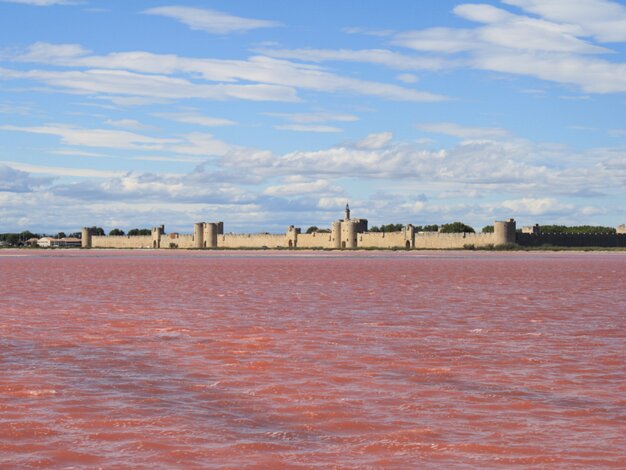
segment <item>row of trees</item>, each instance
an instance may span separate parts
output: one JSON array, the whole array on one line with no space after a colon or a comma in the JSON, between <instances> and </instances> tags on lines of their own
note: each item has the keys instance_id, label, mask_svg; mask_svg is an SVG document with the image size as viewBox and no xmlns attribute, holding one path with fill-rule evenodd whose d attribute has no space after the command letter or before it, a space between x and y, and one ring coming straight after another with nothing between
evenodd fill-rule
<instances>
[{"instance_id":1,"label":"row of trees","mask_svg":"<svg viewBox=\"0 0 626 470\"><path fill-rule=\"evenodd\" d=\"M20 232L14 232L0 233L0 241L4 242L12 246L19 246L24 244L30 239L36 238L49 237L59 239L69 237L77 238L81 238L81 232L75 232L67 234L63 231L59 232L55 235L50 235L43 233L42 234L36 233L27 230Z\"/></svg>"},{"instance_id":2,"label":"row of trees","mask_svg":"<svg viewBox=\"0 0 626 470\"><path fill-rule=\"evenodd\" d=\"M540 228L541 232L546 233L567 233L590 234L597 234L616 233L616 229L612 227L598 226L591 226L587 225L577 226L551 225L541 225Z\"/></svg>"},{"instance_id":3,"label":"row of trees","mask_svg":"<svg viewBox=\"0 0 626 470\"><path fill-rule=\"evenodd\" d=\"M128 236L140 236L151 235L151 230L146 228L141 229L135 228L128 231ZM108 234L110 236L123 236L127 234L123 230L118 228L113 228L115 229L110 230ZM105 235L104 230L100 227L92 227L91 229L93 235Z\"/></svg>"},{"instance_id":4,"label":"row of trees","mask_svg":"<svg viewBox=\"0 0 626 470\"><path fill-rule=\"evenodd\" d=\"M461 222L452 222L452 223L440 225L436 224L421 226L423 225L418 225L414 226L416 231L451 233L474 233L475 231L472 227ZM373 226L368 230L371 232L394 232L401 231L405 225L398 223L396 224L389 224L378 226ZM320 229L316 226L310 226L306 231L307 234L314 233L326 233L330 230L324 229ZM491 226L491 232L493 232L493 226Z\"/></svg>"},{"instance_id":5,"label":"row of trees","mask_svg":"<svg viewBox=\"0 0 626 470\"><path fill-rule=\"evenodd\" d=\"M568 233L591 234L597 234L616 233L616 229L612 227L583 225L579 226L551 225L541 225L540 228L542 233ZM414 227L417 232L465 233L475 233L474 228L462 222L457 222L447 223L449 224L416 225ZM403 230L404 224L387 224L379 226L373 226L368 230L371 232L395 232ZM317 226L312 226L307 229L306 233L321 232L329 232L329 230L320 230ZM487 225L482 228L482 233L494 233L494 225Z\"/></svg>"},{"instance_id":6,"label":"row of trees","mask_svg":"<svg viewBox=\"0 0 626 470\"><path fill-rule=\"evenodd\" d=\"M55 235L50 235L43 233L34 233L28 230L20 232L14 232L0 233L0 241L12 246L20 246L25 244L29 239L46 237L50 237L58 239L67 238L82 238L82 232L77 232L67 233L63 231L59 232ZM151 230L134 228L128 231L129 236L151 235ZM92 234L98 236L103 236L107 234L102 227L94 226L90 228ZM125 235L124 231L118 228L115 228L108 232L110 236Z\"/></svg>"},{"instance_id":7,"label":"row of trees","mask_svg":"<svg viewBox=\"0 0 626 470\"><path fill-rule=\"evenodd\" d=\"M476 231L470 226L461 222L454 222L441 225L435 224L421 226L423 225L415 225L414 227L417 232L430 232L453 233L473 233ZM388 225L374 226L370 228L370 232L394 232L401 231L405 224L386 224Z\"/></svg>"}]
</instances>

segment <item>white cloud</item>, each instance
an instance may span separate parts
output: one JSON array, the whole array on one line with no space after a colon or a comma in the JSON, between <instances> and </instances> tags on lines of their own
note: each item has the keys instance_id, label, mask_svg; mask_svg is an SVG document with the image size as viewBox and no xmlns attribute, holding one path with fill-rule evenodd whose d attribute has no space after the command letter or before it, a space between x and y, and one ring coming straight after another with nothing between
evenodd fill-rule
<instances>
[{"instance_id":1,"label":"white cloud","mask_svg":"<svg viewBox=\"0 0 626 470\"><path fill-rule=\"evenodd\" d=\"M331 220L326 212L341 209L348 199L361 216L382 222L429 223L459 220L479 225L491 222L494 217L531 215L534 221L601 216L597 209L611 199L599 199L599 204L582 206L571 202L572 198L583 198L622 195L626 186L626 168L621 149L596 149L579 155L562 146L538 145L518 139L499 141L477 141L435 150L423 150L414 143L395 141L390 133L378 133L358 141L311 152L302 151L276 155L271 152L225 145L208 134L191 134L178 137L181 142L165 144L163 156L149 154L138 158L200 161L214 154L206 164L199 164L191 173L181 174L130 173L5 162L10 168L30 174L53 175L63 179L38 183L37 195L19 201L0 195L7 202L3 208L3 218L9 225L18 223L17 214L33 210L31 223L51 223L40 207L61 207L72 212L67 222L83 225L106 220L110 211L120 209L125 215L150 213L150 223L179 221L189 228L194 216L228 217L229 227L235 225L268 229L267 218L296 224L299 220L311 220L317 224ZM360 200L342 183L346 177L371 188L370 201ZM6 180L34 181L28 174ZM618 207L613 207L610 214L626 214ZM538 162L560 162L548 168ZM29 183L12 189L28 190ZM439 201L433 205L426 194ZM423 194L417 197L415 187ZM378 188L387 192L375 194Z\"/></svg>"},{"instance_id":2,"label":"white cloud","mask_svg":"<svg viewBox=\"0 0 626 470\"><path fill-rule=\"evenodd\" d=\"M616 2L604 0L578 0L574 2L567 0L501 0L505 3L516 6L554 22L576 25L581 35L590 35L602 42L617 42L626 40L626 7Z\"/></svg>"},{"instance_id":3,"label":"white cloud","mask_svg":"<svg viewBox=\"0 0 626 470\"><path fill-rule=\"evenodd\" d=\"M21 171L30 173L63 176L95 178L105 178L116 177L124 174L124 172L118 171L98 170L82 168L71 168L56 166L52 166L34 165L25 163L8 161L0 161L0 163Z\"/></svg>"},{"instance_id":4,"label":"white cloud","mask_svg":"<svg viewBox=\"0 0 626 470\"><path fill-rule=\"evenodd\" d=\"M278 125L273 127L278 130L283 130L299 132L306 132L327 133L331 133L342 132L342 129L337 127L324 125L313 125L291 124L286 124L282 125Z\"/></svg>"},{"instance_id":5,"label":"white cloud","mask_svg":"<svg viewBox=\"0 0 626 470\"><path fill-rule=\"evenodd\" d=\"M238 99L256 101L278 101L293 102L298 100L294 88L277 85L257 84L236 85L232 84L198 84L185 79L161 75L143 74L119 70L92 69L83 71L51 71L41 70L21 71L0 69L4 79L28 79L41 81L64 92L79 94L101 94L111 97L118 95L129 95L133 98L122 104L141 104L153 102L149 98L172 100L196 98L205 99Z\"/></svg>"},{"instance_id":6,"label":"white cloud","mask_svg":"<svg viewBox=\"0 0 626 470\"><path fill-rule=\"evenodd\" d=\"M504 10L485 4L462 4L455 7L453 11L458 15L472 21L484 23L488 24L505 22L514 20L515 16Z\"/></svg>"},{"instance_id":7,"label":"white cloud","mask_svg":"<svg viewBox=\"0 0 626 470\"><path fill-rule=\"evenodd\" d=\"M341 49L337 50L329 49L286 49L264 48L258 50L266 56L283 59L293 59L302 61L318 63L329 61L354 62L368 63L385 66L393 69L404 70L439 70L449 66L449 62L440 58L411 56L384 49L375 49L359 50Z\"/></svg>"},{"instance_id":8,"label":"white cloud","mask_svg":"<svg viewBox=\"0 0 626 470\"><path fill-rule=\"evenodd\" d=\"M82 3L81 1L67 0L2 0L3 2L24 4L36 6L42 6L63 5L73 5Z\"/></svg>"},{"instance_id":9,"label":"white cloud","mask_svg":"<svg viewBox=\"0 0 626 470\"><path fill-rule=\"evenodd\" d=\"M626 40L626 7L603 0L583 0L575 3L563 0L506 0L506 4L519 6L530 13L540 15L540 18L514 13L485 4L462 4L455 7L453 12L464 18L481 24L474 28L435 28L397 33L392 40L394 44L422 52L435 53L438 58L447 57L455 60L449 65L459 67L469 67L491 71L535 77L547 81L576 86L589 93L605 93L626 92L626 64L599 58L598 54L606 54L613 51L589 41L589 37L604 41Z\"/></svg>"},{"instance_id":10,"label":"white cloud","mask_svg":"<svg viewBox=\"0 0 626 470\"><path fill-rule=\"evenodd\" d=\"M411 84L416 83L419 81L418 77L413 74L406 73L402 74L398 74L396 78L401 81L405 83Z\"/></svg>"},{"instance_id":11,"label":"white cloud","mask_svg":"<svg viewBox=\"0 0 626 470\"><path fill-rule=\"evenodd\" d=\"M20 193L31 192L43 186L49 185L52 180L51 178L34 177L30 174L24 171L17 169L13 166L8 166L5 164L0 164L0 193L5 192Z\"/></svg>"},{"instance_id":12,"label":"white cloud","mask_svg":"<svg viewBox=\"0 0 626 470\"><path fill-rule=\"evenodd\" d=\"M123 149L154 150L159 150L164 149L166 145L178 143L179 139L161 138L151 137L126 131L102 129L88 129L65 125L55 125L52 124L48 125L33 127L25 127L6 125L0 126L0 130L32 133L37 134L54 135L60 137L63 144L78 146Z\"/></svg>"},{"instance_id":13,"label":"white cloud","mask_svg":"<svg viewBox=\"0 0 626 470\"><path fill-rule=\"evenodd\" d=\"M341 76L327 71L317 66L291 62L263 56L252 57L246 60L199 59L139 52L116 53L103 56L86 55L80 46L67 47L42 43L36 43L24 54L17 56L13 60L24 62L36 62L68 67L89 67L82 71L33 70L23 71L0 69L5 79L29 79L42 81L52 86L83 94L97 93L166 99L199 98L210 99L226 99L231 98L251 100L297 101L296 89L302 89L333 93L339 92L372 96L397 101L430 102L445 100L446 96L415 90L396 85ZM194 80L171 76L173 74L186 74ZM213 84L197 83L201 80L222 83ZM50 48L50 55L45 54Z\"/></svg>"},{"instance_id":14,"label":"white cloud","mask_svg":"<svg viewBox=\"0 0 626 470\"><path fill-rule=\"evenodd\" d=\"M336 210L340 211L345 207L346 201L346 197L331 197L323 196L325 197L320 197L317 203L317 207L321 209L328 210Z\"/></svg>"},{"instance_id":15,"label":"white cloud","mask_svg":"<svg viewBox=\"0 0 626 470\"><path fill-rule=\"evenodd\" d=\"M322 112L314 112L310 113L265 113L266 116L282 117L292 122L306 124L332 121L339 122L353 122L359 120L358 116L347 114L342 114Z\"/></svg>"},{"instance_id":16,"label":"white cloud","mask_svg":"<svg viewBox=\"0 0 626 470\"><path fill-rule=\"evenodd\" d=\"M270 186L264 190L264 194L272 196L278 196L285 197L298 196L310 194L339 193L343 192L342 188L332 184L326 180L319 179L314 181L295 182L282 185Z\"/></svg>"},{"instance_id":17,"label":"white cloud","mask_svg":"<svg viewBox=\"0 0 626 470\"><path fill-rule=\"evenodd\" d=\"M214 10L188 7L182 6L165 6L152 8L144 11L146 14L163 16L175 19L195 30L200 30L214 34L227 34L237 32L243 32L254 29L276 27L281 26L279 22L264 20L252 19L239 17Z\"/></svg>"},{"instance_id":18,"label":"white cloud","mask_svg":"<svg viewBox=\"0 0 626 470\"><path fill-rule=\"evenodd\" d=\"M380 133L370 134L363 139L356 143L356 148L361 149L372 150L376 150L381 149L386 146L392 141L393 137L393 133L389 132L382 132Z\"/></svg>"},{"instance_id":19,"label":"white cloud","mask_svg":"<svg viewBox=\"0 0 626 470\"><path fill-rule=\"evenodd\" d=\"M394 31L387 29L371 29L360 27L344 27L341 31L347 34L359 34L375 36L383 37L392 35Z\"/></svg>"},{"instance_id":20,"label":"white cloud","mask_svg":"<svg viewBox=\"0 0 626 470\"><path fill-rule=\"evenodd\" d=\"M214 138L212 134L206 133L197 132L184 135L185 141L186 142L169 146L168 150L176 153L209 157L210 156L227 154L233 147L233 146Z\"/></svg>"},{"instance_id":21,"label":"white cloud","mask_svg":"<svg viewBox=\"0 0 626 470\"><path fill-rule=\"evenodd\" d=\"M513 214L526 215L565 214L573 212L575 210L575 206L571 204L564 204L553 198L524 198L520 199L502 201L501 206L510 210Z\"/></svg>"},{"instance_id":22,"label":"white cloud","mask_svg":"<svg viewBox=\"0 0 626 470\"><path fill-rule=\"evenodd\" d=\"M425 123L417 125L417 129L425 132L443 134L465 139L499 139L509 137L511 136L507 130L500 128L487 128L463 126L453 123L441 122L443 123Z\"/></svg>"},{"instance_id":23,"label":"white cloud","mask_svg":"<svg viewBox=\"0 0 626 470\"><path fill-rule=\"evenodd\" d=\"M143 124L136 120L130 119L120 119L118 120L108 119L104 122L112 127L125 129L140 130L148 130L152 128Z\"/></svg>"},{"instance_id":24,"label":"white cloud","mask_svg":"<svg viewBox=\"0 0 626 470\"><path fill-rule=\"evenodd\" d=\"M229 126L237 124L236 122L228 119L206 116L194 113L156 113L155 116L166 119L188 124L193 124L208 127Z\"/></svg>"},{"instance_id":25,"label":"white cloud","mask_svg":"<svg viewBox=\"0 0 626 470\"><path fill-rule=\"evenodd\" d=\"M74 149L60 148L62 149L52 150L48 153L59 155L80 156L96 158L117 158L111 155L110 155L93 152L86 151Z\"/></svg>"}]
</instances>

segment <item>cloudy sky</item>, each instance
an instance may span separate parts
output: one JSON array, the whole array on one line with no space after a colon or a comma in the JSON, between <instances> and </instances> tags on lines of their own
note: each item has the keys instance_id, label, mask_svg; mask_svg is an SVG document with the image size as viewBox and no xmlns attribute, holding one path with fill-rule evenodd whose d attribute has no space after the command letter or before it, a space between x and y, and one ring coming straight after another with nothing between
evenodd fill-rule
<instances>
[{"instance_id":1,"label":"cloudy sky","mask_svg":"<svg viewBox=\"0 0 626 470\"><path fill-rule=\"evenodd\" d=\"M626 2L599 0L507 0L474 3L446 0L324 0L287 2L283 0L187 0L0 0L0 231L74 231L85 225L128 228L166 224L166 229L190 232L193 221L224 220L227 231L282 231L287 224L328 226L349 200L354 216L369 218L370 224L393 223L430 224L460 220L479 228L499 218L515 217L519 224L546 223L618 225L626 221Z\"/></svg>"}]
</instances>

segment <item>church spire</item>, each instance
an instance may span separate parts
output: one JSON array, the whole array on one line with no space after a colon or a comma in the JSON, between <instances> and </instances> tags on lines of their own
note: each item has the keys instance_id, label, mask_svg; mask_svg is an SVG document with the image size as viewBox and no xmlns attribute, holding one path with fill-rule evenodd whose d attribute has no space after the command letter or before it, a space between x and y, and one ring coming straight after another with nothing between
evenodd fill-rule
<instances>
[{"instance_id":1,"label":"church spire","mask_svg":"<svg viewBox=\"0 0 626 470\"><path fill-rule=\"evenodd\" d=\"M350 220L350 209L348 203L346 203L345 211L345 215L344 220Z\"/></svg>"}]
</instances>

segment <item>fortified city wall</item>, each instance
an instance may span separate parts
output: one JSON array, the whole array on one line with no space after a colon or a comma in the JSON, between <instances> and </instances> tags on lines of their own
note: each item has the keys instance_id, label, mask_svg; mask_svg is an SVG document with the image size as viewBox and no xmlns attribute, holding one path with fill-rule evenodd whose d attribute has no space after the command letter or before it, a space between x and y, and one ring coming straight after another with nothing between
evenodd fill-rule
<instances>
[{"instance_id":1,"label":"fortified city wall","mask_svg":"<svg viewBox=\"0 0 626 470\"><path fill-rule=\"evenodd\" d=\"M344 219L333 221L330 232L317 232L303 235L298 227L290 226L284 234L259 233L255 234L224 234L224 222L201 222L194 224L193 234L166 233L163 225L153 228L150 236L92 236L90 229L84 228L82 232L82 248L93 248L213 249L278 248L343 249L368 248L397 249L462 249L469 246L482 247L516 244L523 246L540 246L545 245L583 247L595 246L606 247L626 247L626 227L618 226L617 233L593 234L541 233L540 226L524 227L521 233L516 232L516 223L514 219L494 222L494 233L458 233L416 232L412 225L406 225L401 231L391 232L368 232L368 220L350 218L350 210L347 204Z\"/></svg>"},{"instance_id":2,"label":"fortified city wall","mask_svg":"<svg viewBox=\"0 0 626 470\"><path fill-rule=\"evenodd\" d=\"M296 242L298 248L319 248L330 249L334 248L333 240L331 233L323 232L316 232L309 234L298 234L297 237L297 244Z\"/></svg>"},{"instance_id":3,"label":"fortified city wall","mask_svg":"<svg viewBox=\"0 0 626 470\"><path fill-rule=\"evenodd\" d=\"M517 233L516 239L516 243L523 246L535 247L545 245L572 247L626 247L626 234L620 233L587 234L575 233Z\"/></svg>"},{"instance_id":4,"label":"fortified city wall","mask_svg":"<svg viewBox=\"0 0 626 470\"><path fill-rule=\"evenodd\" d=\"M152 244L152 236L92 236L92 247L97 248L151 248Z\"/></svg>"},{"instance_id":5,"label":"fortified city wall","mask_svg":"<svg viewBox=\"0 0 626 470\"><path fill-rule=\"evenodd\" d=\"M476 247L485 247L491 245L497 245L495 233L449 233L427 232L418 232L415 237L415 248L428 249L449 249L462 248L468 245L472 245Z\"/></svg>"},{"instance_id":6,"label":"fortified city wall","mask_svg":"<svg viewBox=\"0 0 626 470\"><path fill-rule=\"evenodd\" d=\"M274 234L226 234L218 236L217 245L218 248L281 248L289 246L286 235Z\"/></svg>"},{"instance_id":7,"label":"fortified city wall","mask_svg":"<svg viewBox=\"0 0 626 470\"><path fill-rule=\"evenodd\" d=\"M413 226L407 225L401 231L395 232L370 232L360 233L358 237L358 247L369 248L415 248L416 236Z\"/></svg>"}]
</instances>

